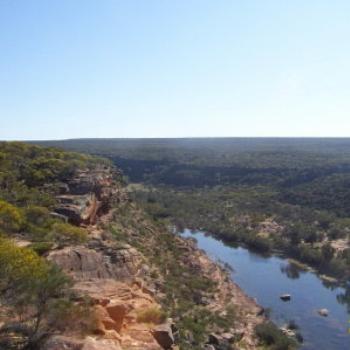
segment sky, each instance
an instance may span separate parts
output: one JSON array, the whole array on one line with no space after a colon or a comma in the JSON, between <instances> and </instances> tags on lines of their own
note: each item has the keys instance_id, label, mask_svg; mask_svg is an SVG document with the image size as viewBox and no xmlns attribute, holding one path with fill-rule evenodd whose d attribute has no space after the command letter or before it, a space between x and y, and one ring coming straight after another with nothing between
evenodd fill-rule
<instances>
[{"instance_id":1,"label":"sky","mask_svg":"<svg viewBox=\"0 0 350 350\"><path fill-rule=\"evenodd\" d=\"M143 0L0 0L0 140L58 139L95 137L138 137L273 136L285 137L350 136L350 1L344 0Z\"/></svg>"}]
</instances>

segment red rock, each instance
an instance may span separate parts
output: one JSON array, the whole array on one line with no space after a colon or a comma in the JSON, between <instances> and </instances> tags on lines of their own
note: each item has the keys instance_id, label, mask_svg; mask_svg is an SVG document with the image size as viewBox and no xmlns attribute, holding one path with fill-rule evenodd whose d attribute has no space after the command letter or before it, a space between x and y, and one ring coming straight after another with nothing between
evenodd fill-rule
<instances>
[{"instance_id":1,"label":"red rock","mask_svg":"<svg viewBox=\"0 0 350 350\"><path fill-rule=\"evenodd\" d=\"M121 331L123 324L124 319L127 312L127 308L124 304L120 303L114 303L112 302L106 306L106 309L110 317L115 323L115 329L119 332Z\"/></svg>"}]
</instances>

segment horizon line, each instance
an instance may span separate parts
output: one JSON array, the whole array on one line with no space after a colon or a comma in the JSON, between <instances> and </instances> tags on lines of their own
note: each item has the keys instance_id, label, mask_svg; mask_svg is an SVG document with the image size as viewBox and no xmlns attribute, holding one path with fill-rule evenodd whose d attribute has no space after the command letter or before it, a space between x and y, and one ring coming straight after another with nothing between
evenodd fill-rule
<instances>
[{"instance_id":1,"label":"horizon line","mask_svg":"<svg viewBox=\"0 0 350 350\"><path fill-rule=\"evenodd\" d=\"M60 142L78 140L148 140L162 140L201 139L350 139L350 136L185 136L163 137L149 137L144 137L76 137L70 138L36 139L0 139L0 142L53 142L55 141Z\"/></svg>"}]
</instances>

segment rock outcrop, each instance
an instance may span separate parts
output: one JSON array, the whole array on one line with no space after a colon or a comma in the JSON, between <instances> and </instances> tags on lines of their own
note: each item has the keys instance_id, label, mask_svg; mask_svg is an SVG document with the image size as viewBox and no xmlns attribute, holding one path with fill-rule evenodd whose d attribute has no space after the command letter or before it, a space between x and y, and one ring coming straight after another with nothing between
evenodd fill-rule
<instances>
[{"instance_id":1,"label":"rock outcrop","mask_svg":"<svg viewBox=\"0 0 350 350\"><path fill-rule=\"evenodd\" d=\"M161 308L153 297L152 287L147 285L143 279L150 270L145 259L140 252L128 244L115 242L111 235L100 227L102 223L108 223L110 219L109 212L113 203L127 201L127 197L114 181L114 175L109 168L98 167L94 170L77 172L73 178L61 185L60 193L57 197L58 204L53 215L68 221L73 224L85 226L89 233L89 241L85 244L56 248L48 253L46 257L73 278L74 283L73 290L83 299L88 298L94 305L92 309L94 316L93 335L83 338L75 334L67 334L63 336L51 338L46 345L46 350L68 349L73 350L122 350L126 349L141 350L152 350L171 349L174 342L170 326L166 323L157 326L168 329L167 340L164 335L160 337L161 331L155 329L154 325L139 321L138 314L148 308Z\"/></svg>"},{"instance_id":2,"label":"rock outcrop","mask_svg":"<svg viewBox=\"0 0 350 350\"><path fill-rule=\"evenodd\" d=\"M68 274L72 276L75 282L73 288L78 295L89 298L93 303L95 321L94 332L98 338L91 338L87 344L83 343L82 349L90 349L103 350L108 344L111 349L131 349L140 350L148 349L153 350L170 349L174 342L170 326L166 323L161 326L168 330L168 338L157 331L150 325L139 321L138 314L148 308L160 307L147 287L139 280L145 269L145 260L136 249L126 244L118 245L110 241L98 240L91 240L86 246L72 246L50 252L47 258L59 266ZM108 343L103 340L107 338L111 338ZM52 350L56 348L47 348Z\"/></svg>"},{"instance_id":3,"label":"rock outcrop","mask_svg":"<svg viewBox=\"0 0 350 350\"><path fill-rule=\"evenodd\" d=\"M59 203L55 209L54 213L58 214L65 218L72 223L78 225L84 224L87 225L95 223L98 216L102 213L106 213L109 209L112 202L115 199L121 200L121 196L114 196L118 191L118 187L114 180L115 174L110 167L99 166L92 170L78 170L74 177L70 179L65 183L60 186L60 194L56 197Z\"/></svg>"},{"instance_id":4,"label":"rock outcrop","mask_svg":"<svg viewBox=\"0 0 350 350\"><path fill-rule=\"evenodd\" d=\"M142 257L138 251L129 245L118 246L110 242L97 241L91 246L95 246L95 250L87 246L70 246L58 250L54 250L49 253L47 258L63 269L66 272L71 275L77 280L93 278L114 278L120 280L129 280L135 277L138 273L143 261Z\"/></svg>"},{"instance_id":5,"label":"rock outcrop","mask_svg":"<svg viewBox=\"0 0 350 350\"><path fill-rule=\"evenodd\" d=\"M155 326L157 327L153 328L152 333L155 338L159 344L160 344L163 349L171 349L171 348L174 343L174 338L170 324L162 324L164 325Z\"/></svg>"},{"instance_id":6,"label":"rock outcrop","mask_svg":"<svg viewBox=\"0 0 350 350\"><path fill-rule=\"evenodd\" d=\"M123 349L163 349L155 335L153 326L149 324L139 321L138 317L139 313L150 308L159 307L153 297L143 291L141 287L136 283L132 284L128 284L111 279L92 279L76 283L74 288L79 294L89 296L95 304L96 326L95 333L104 336L109 336L111 331L115 331L119 337L118 341L121 345ZM167 322L161 326L170 330L169 336L173 340L167 343L167 349L170 349L174 341L172 337L171 329Z\"/></svg>"}]
</instances>

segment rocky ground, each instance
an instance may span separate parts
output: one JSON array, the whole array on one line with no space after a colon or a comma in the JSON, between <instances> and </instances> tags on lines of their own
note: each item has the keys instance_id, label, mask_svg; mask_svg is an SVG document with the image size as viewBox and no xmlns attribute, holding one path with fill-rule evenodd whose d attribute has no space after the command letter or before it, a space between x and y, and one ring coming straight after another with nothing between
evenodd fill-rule
<instances>
[{"instance_id":1,"label":"rocky ground","mask_svg":"<svg viewBox=\"0 0 350 350\"><path fill-rule=\"evenodd\" d=\"M82 299L87 298L92 302L93 318L91 333L84 336L73 331L51 337L46 346L46 350L108 350L137 350L176 349L178 333L176 320L165 317L155 321L140 317L148 312L166 310L164 299L165 279L146 253L156 243L155 238L162 234L160 228L146 221L143 217L137 218L140 212L128 199L127 193L115 179L118 175L109 168L98 168L93 172L78 172L75 177L61 186L61 192L57 198L59 203L53 215L74 224L86 227L89 232L89 240L82 245L58 247L47 253L47 259L61 267L74 281L74 289ZM173 236L174 244L182 253L178 266L184 266L214 282L214 290L199 297L198 304L209 311L224 316L228 305L234 305L236 316L235 324L227 330L217 328L207 335L207 343L202 349L256 349L257 341L254 335L254 327L264 321L263 311L254 300L246 296L238 286L232 282L227 271L209 259L204 252L199 250L193 240ZM118 240L109 228L118 221L120 206L127 202L133 220L138 220L138 226L123 230L121 234L127 236L128 240ZM140 232L148 232L146 236Z\"/></svg>"}]
</instances>

